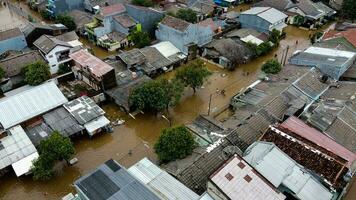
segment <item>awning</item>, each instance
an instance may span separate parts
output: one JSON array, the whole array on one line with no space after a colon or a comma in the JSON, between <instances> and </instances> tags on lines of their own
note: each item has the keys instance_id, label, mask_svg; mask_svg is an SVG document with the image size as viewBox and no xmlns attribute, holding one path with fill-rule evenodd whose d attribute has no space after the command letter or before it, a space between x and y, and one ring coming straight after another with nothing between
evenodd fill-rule
<instances>
[{"instance_id":1,"label":"awning","mask_svg":"<svg viewBox=\"0 0 356 200\"><path fill-rule=\"evenodd\" d=\"M89 135L93 135L93 133L97 130L110 124L110 121L104 116L100 116L100 117L85 124L84 125L84 126L89 134Z\"/></svg>"},{"instance_id":2,"label":"awning","mask_svg":"<svg viewBox=\"0 0 356 200\"><path fill-rule=\"evenodd\" d=\"M33 164L33 161L37 159L39 156L40 155L36 152L32 154L12 164L12 168L13 168L17 176L18 177L29 172Z\"/></svg>"},{"instance_id":3,"label":"awning","mask_svg":"<svg viewBox=\"0 0 356 200\"><path fill-rule=\"evenodd\" d=\"M277 25L272 27L273 28L269 30L273 31L271 30L275 29L279 31L282 32L285 27L287 27L287 24L283 23L281 23Z\"/></svg>"},{"instance_id":4,"label":"awning","mask_svg":"<svg viewBox=\"0 0 356 200\"><path fill-rule=\"evenodd\" d=\"M262 43L263 43L263 41L256 37L252 35L248 35L248 36L241 38L241 42L242 41L246 43L250 42L254 44L259 45Z\"/></svg>"}]
</instances>

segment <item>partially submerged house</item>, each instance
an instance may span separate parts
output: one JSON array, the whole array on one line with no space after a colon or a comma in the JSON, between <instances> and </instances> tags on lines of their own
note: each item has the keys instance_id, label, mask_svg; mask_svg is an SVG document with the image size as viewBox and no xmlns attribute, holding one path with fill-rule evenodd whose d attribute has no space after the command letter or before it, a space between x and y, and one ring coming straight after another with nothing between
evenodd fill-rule
<instances>
[{"instance_id":1,"label":"partially submerged house","mask_svg":"<svg viewBox=\"0 0 356 200\"><path fill-rule=\"evenodd\" d=\"M352 28L354 29L350 29L342 31L330 30L328 31L323 35L321 43L324 44L325 44L331 48L335 48L341 50L351 51L356 52L356 28Z\"/></svg>"},{"instance_id":2,"label":"partially submerged house","mask_svg":"<svg viewBox=\"0 0 356 200\"><path fill-rule=\"evenodd\" d=\"M356 58L356 53L347 51L317 47L312 46L303 51L297 51L290 57L289 62L292 64L302 66L309 66L318 68L320 71L333 79L338 80L342 75L354 62Z\"/></svg>"},{"instance_id":3,"label":"partially submerged house","mask_svg":"<svg viewBox=\"0 0 356 200\"><path fill-rule=\"evenodd\" d=\"M3 31L0 32L0 54L1 54L9 50L16 50L20 51L25 49L27 47L27 43L24 35L19 28L13 28L15 29L11 29Z\"/></svg>"},{"instance_id":4,"label":"partially submerged house","mask_svg":"<svg viewBox=\"0 0 356 200\"><path fill-rule=\"evenodd\" d=\"M68 31L68 28L62 24L53 24L35 23L28 23L27 26L21 31L24 33L27 43L29 47L32 47L34 42L35 41L43 35L56 36L60 35Z\"/></svg>"},{"instance_id":5,"label":"partially submerged house","mask_svg":"<svg viewBox=\"0 0 356 200\"><path fill-rule=\"evenodd\" d=\"M272 7L252 7L252 8L248 10L241 13L239 19L242 28L249 28L254 29L260 32L263 32L268 34L274 29L275 29L282 32L285 27L287 26L285 23L287 16L282 12Z\"/></svg>"},{"instance_id":6,"label":"partially submerged house","mask_svg":"<svg viewBox=\"0 0 356 200\"><path fill-rule=\"evenodd\" d=\"M98 91L99 89L104 91L113 87L116 86L116 81L115 72L114 68L88 52L84 50L80 50L69 55L69 57L73 60L75 65L72 68L76 78L83 81L94 89Z\"/></svg>"},{"instance_id":7,"label":"partially submerged house","mask_svg":"<svg viewBox=\"0 0 356 200\"><path fill-rule=\"evenodd\" d=\"M60 14L76 9L83 9L83 4L84 0L48 0L48 2L46 8L47 8L46 11L50 13L51 16L55 17Z\"/></svg>"},{"instance_id":8,"label":"partially submerged house","mask_svg":"<svg viewBox=\"0 0 356 200\"><path fill-rule=\"evenodd\" d=\"M85 25L91 22L92 20L92 15L84 11L78 10L73 10L69 12L68 15L71 16L73 20L76 25L76 31L81 35L85 35Z\"/></svg>"},{"instance_id":9,"label":"partially submerged house","mask_svg":"<svg viewBox=\"0 0 356 200\"><path fill-rule=\"evenodd\" d=\"M91 200L96 199L100 200L119 199L151 200L157 200L161 199L157 196L140 181L138 180L132 175L122 166L114 160L110 159L103 164L98 167L94 170L84 175L75 181L74 184L75 189L78 193L80 199L85 200Z\"/></svg>"}]
</instances>

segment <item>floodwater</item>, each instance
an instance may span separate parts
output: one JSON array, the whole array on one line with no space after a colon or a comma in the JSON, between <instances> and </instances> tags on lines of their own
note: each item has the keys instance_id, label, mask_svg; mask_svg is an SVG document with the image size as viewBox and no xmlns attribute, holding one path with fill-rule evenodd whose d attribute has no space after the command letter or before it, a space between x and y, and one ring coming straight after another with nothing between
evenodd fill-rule
<instances>
[{"instance_id":1,"label":"floodwater","mask_svg":"<svg viewBox=\"0 0 356 200\"><path fill-rule=\"evenodd\" d=\"M13 12L12 10L8 9L8 6L2 6L2 3L0 6L0 31L5 30L6 30L18 27L24 27L27 23L27 19L20 16Z\"/></svg>"},{"instance_id":2,"label":"floodwater","mask_svg":"<svg viewBox=\"0 0 356 200\"><path fill-rule=\"evenodd\" d=\"M69 193L74 191L72 184L74 180L93 169L107 160L112 158L118 161L127 168L144 157L148 157L154 161L158 161L153 151L152 147L159 135L161 129L168 127L169 123L160 117L149 114L140 114L134 119L124 115L114 104L102 105L111 121L118 118L127 120L125 124L114 128L113 134L100 134L91 139L85 136L77 138L73 141L75 145L76 151L75 157L79 158L79 162L73 166L69 167L64 163L58 163L55 168L56 174L54 178L47 182L34 182L31 177L25 177L17 178L12 171L0 179L0 199L34 199L58 199ZM302 49L310 45L308 37L311 32L292 27L286 28L287 36L285 40L281 41L280 47L275 51L265 56L259 58L250 63L239 66L235 71L231 72L221 69L211 64L207 63L208 68L214 73L208 79L204 86L198 90L195 95L190 87L186 89L181 101L178 105L170 110L170 115L174 125L189 123L200 114L207 114L209 105L209 99L211 95L211 111L213 114L219 111L227 104L233 95L256 80L263 62L277 54L280 59L288 44L290 46L288 54L298 49ZM98 57L102 58L111 54L100 48L92 45L85 40L80 40L85 44L92 47ZM162 76L165 77L172 77L175 72L171 72ZM226 91L224 96L219 93L223 88ZM295 44L298 39L298 45Z\"/></svg>"}]
</instances>

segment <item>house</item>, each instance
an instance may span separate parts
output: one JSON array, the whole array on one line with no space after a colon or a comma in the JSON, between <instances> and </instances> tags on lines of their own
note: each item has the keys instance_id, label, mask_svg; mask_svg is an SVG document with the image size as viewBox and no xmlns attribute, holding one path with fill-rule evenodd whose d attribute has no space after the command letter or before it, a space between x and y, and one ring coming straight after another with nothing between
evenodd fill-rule
<instances>
[{"instance_id":1,"label":"house","mask_svg":"<svg viewBox=\"0 0 356 200\"><path fill-rule=\"evenodd\" d=\"M239 1L235 0L214 0L215 4L216 4L223 7L228 7L238 4Z\"/></svg>"},{"instance_id":2,"label":"house","mask_svg":"<svg viewBox=\"0 0 356 200\"><path fill-rule=\"evenodd\" d=\"M289 60L290 64L301 66L308 66L317 67L323 73L336 80L338 80L342 75L353 63L356 57L356 53L347 51L317 47L312 46L303 51L297 51L291 56Z\"/></svg>"},{"instance_id":3,"label":"house","mask_svg":"<svg viewBox=\"0 0 356 200\"><path fill-rule=\"evenodd\" d=\"M97 133L107 130L109 126L110 122L104 115L105 111L100 108L92 99L86 96L82 96L63 105L63 106L74 118L80 125L84 127L89 135L92 136ZM78 129L76 130L79 130L79 126Z\"/></svg>"},{"instance_id":4,"label":"house","mask_svg":"<svg viewBox=\"0 0 356 200\"><path fill-rule=\"evenodd\" d=\"M284 200L286 197L271 184L266 180L257 172L245 161L239 156L236 154L228 160L216 171L211 175L208 184L207 182L208 194L215 199L228 200L247 199L262 200L266 199L275 200Z\"/></svg>"},{"instance_id":5,"label":"house","mask_svg":"<svg viewBox=\"0 0 356 200\"><path fill-rule=\"evenodd\" d=\"M205 19L209 16L212 16L221 10L221 7L217 6L213 0L188 0L186 4L188 8L189 8L196 12L199 20L197 21L200 21Z\"/></svg>"},{"instance_id":6,"label":"house","mask_svg":"<svg viewBox=\"0 0 356 200\"><path fill-rule=\"evenodd\" d=\"M133 18L126 14L122 14L124 15L120 15L113 17L114 23L115 24L113 24L115 28L114 29L121 33L128 35L131 32L136 30L137 21L133 19Z\"/></svg>"},{"instance_id":7,"label":"house","mask_svg":"<svg viewBox=\"0 0 356 200\"><path fill-rule=\"evenodd\" d=\"M299 199L308 200L331 200L334 194L327 188L312 174L305 168L292 159L274 144L270 142L265 142L259 141L252 144L244 153L243 159L270 182L273 186L277 188L285 194L287 194Z\"/></svg>"},{"instance_id":8,"label":"house","mask_svg":"<svg viewBox=\"0 0 356 200\"><path fill-rule=\"evenodd\" d=\"M322 43L326 43L330 45L335 48L340 49L339 46L344 46L350 51L356 52L356 28L352 28L354 29L350 29L343 31L330 30L325 33L322 38Z\"/></svg>"},{"instance_id":9,"label":"house","mask_svg":"<svg viewBox=\"0 0 356 200\"><path fill-rule=\"evenodd\" d=\"M50 13L51 16L55 17L59 14L65 13L75 9L83 9L83 1L85 0L48 0L48 2L46 8L47 8L46 11Z\"/></svg>"},{"instance_id":10,"label":"house","mask_svg":"<svg viewBox=\"0 0 356 200\"><path fill-rule=\"evenodd\" d=\"M93 171L81 177L74 182L74 186L81 200L93 200L122 199L149 200L157 200L161 199L158 197L140 181L133 176L122 166L114 160L110 159L103 164L98 167Z\"/></svg>"},{"instance_id":11,"label":"house","mask_svg":"<svg viewBox=\"0 0 356 200\"><path fill-rule=\"evenodd\" d=\"M20 124L9 129L5 132L0 133L0 172L4 170L9 166L12 167L17 177L21 176L28 173L32 167L32 162L36 160L39 156L39 155L35 147L27 136Z\"/></svg>"},{"instance_id":12,"label":"house","mask_svg":"<svg viewBox=\"0 0 356 200\"><path fill-rule=\"evenodd\" d=\"M72 45L67 42L60 40L55 37L46 35L43 35L33 43L35 47L39 50L41 54L47 61L49 66L50 66L50 70L51 74L56 74L58 71L59 67L59 65L68 63L72 60L69 56L69 54L75 49Z\"/></svg>"},{"instance_id":13,"label":"house","mask_svg":"<svg viewBox=\"0 0 356 200\"><path fill-rule=\"evenodd\" d=\"M277 9L270 7L252 7L252 8L248 10L241 13L239 19L242 28L249 28L254 29L260 32L264 32L264 33L268 34L274 29L278 30L282 32L284 27L288 26L284 23L286 21L287 15L286 15L282 12L277 10Z\"/></svg>"},{"instance_id":14,"label":"house","mask_svg":"<svg viewBox=\"0 0 356 200\"><path fill-rule=\"evenodd\" d=\"M60 35L68 31L67 27L62 24L54 24L34 23L28 23L27 26L21 31L24 33L27 43L29 47L33 47L33 45L34 41L35 41L43 35L56 36Z\"/></svg>"},{"instance_id":15,"label":"house","mask_svg":"<svg viewBox=\"0 0 356 200\"><path fill-rule=\"evenodd\" d=\"M72 18L74 21L76 25L76 31L81 35L85 35L85 25L91 22L92 20L92 15L89 14L89 13L79 10L73 10L68 13Z\"/></svg>"},{"instance_id":16,"label":"house","mask_svg":"<svg viewBox=\"0 0 356 200\"><path fill-rule=\"evenodd\" d=\"M27 47L27 43L24 35L19 28L13 28L15 29L11 29L3 31L0 32L0 54L1 54L9 50L16 50L20 51L26 48Z\"/></svg>"},{"instance_id":17,"label":"house","mask_svg":"<svg viewBox=\"0 0 356 200\"><path fill-rule=\"evenodd\" d=\"M106 1L100 0L84 0L83 5L85 10L95 14L99 11L101 7L109 6L120 3L125 3L128 1L124 0L104 0Z\"/></svg>"},{"instance_id":18,"label":"house","mask_svg":"<svg viewBox=\"0 0 356 200\"><path fill-rule=\"evenodd\" d=\"M343 0L329 0L329 5L334 9L338 11L341 10L341 7L343 3Z\"/></svg>"},{"instance_id":19,"label":"house","mask_svg":"<svg viewBox=\"0 0 356 200\"><path fill-rule=\"evenodd\" d=\"M2 84L1 88L3 92L13 89L22 84L24 80L24 78L21 73L22 69L29 64L39 61L45 62L45 61L39 52L40 51L34 50L29 51L17 53L9 56L1 60L0 61L0 66L5 72L5 80Z\"/></svg>"},{"instance_id":20,"label":"house","mask_svg":"<svg viewBox=\"0 0 356 200\"><path fill-rule=\"evenodd\" d=\"M113 87L116 86L116 81L115 72L114 68L88 52L84 50L80 50L69 55L69 57L73 60L75 65L72 68L76 78L83 81L94 89L98 91L99 89L104 91Z\"/></svg>"},{"instance_id":21,"label":"house","mask_svg":"<svg viewBox=\"0 0 356 200\"><path fill-rule=\"evenodd\" d=\"M212 41L214 33L210 27L199 26L198 24L192 24L183 20L169 16L166 16L158 25L156 32L156 38L162 41L169 41L175 46L182 52L188 56L188 52L194 51L196 44L199 48Z\"/></svg>"},{"instance_id":22,"label":"house","mask_svg":"<svg viewBox=\"0 0 356 200\"><path fill-rule=\"evenodd\" d=\"M181 199L198 200L199 196L172 176L165 171L161 169L150 161L148 158L143 158L132 166L127 170L132 176L143 183L154 192L156 196L157 196L161 199Z\"/></svg>"},{"instance_id":23,"label":"house","mask_svg":"<svg viewBox=\"0 0 356 200\"><path fill-rule=\"evenodd\" d=\"M10 96L5 97L0 100L0 125L1 129L6 130L18 124L23 124L25 128L27 124L40 120L38 117L45 113L62 105L68 101L61 92L58 88L54 82L50 81L42 84L38 86L27 87L26 90L13 94Z\"/></svg>"}]
</instances>

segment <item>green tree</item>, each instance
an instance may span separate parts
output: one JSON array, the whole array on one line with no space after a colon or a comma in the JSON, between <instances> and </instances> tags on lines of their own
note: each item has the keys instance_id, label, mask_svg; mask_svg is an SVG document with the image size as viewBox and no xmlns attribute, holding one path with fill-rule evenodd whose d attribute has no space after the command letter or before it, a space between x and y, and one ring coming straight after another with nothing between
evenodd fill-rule
<instances>
[{"instance_id":1,"label":"green tree","mask_svg":"<svg viewBox=\"0 0 356 200\"><path fill-rule=\"evenodd\" d=\"M152 0L132 0L132 4L140 6L149 7L153 6L153 4Z\"/></svg>"},{"instance_id":2,"label":"green tree","mask_svg":"<svg viewBox=\"0 0 356 200\"><path fill-rule=\"evenodd\" d=\"M147 32L141 31L135 31L130 34L130 40L134 43L136 47L141 48L142 48L149 45L151 40L150 39L149 34Z\"/></svg>"},{"instance_id":3,"label":"green tree","mask_svg":"<svg viewBox=\"0 0 356 200\"><path fill-rule=\"evenodd\" d=\"M51 78L49 67L46 63L40 61L36 61L38 62L35 62L26 66L22 71L25 77L25 82L26 82L30 85L38 85L47 80Z\"/></svg>"},{"instance_id":4,"label":"green tree","mask_svg":"<svg viewBox=\"0 0 356 200\"><path fill-rule=\"evenodd\" d=\"M343 0L342 6L341 8L341 12L340 12L341 14L344 18L352 20L352 23L356 18L356 0Z\"/></svg>"},{"instance_id":5,"label":"green tree","mask_svg":"<svg viewBox=\"0 0 356 200\"><path fill-rule=\"evenodd\" d=\"M256 53L257 51L257 56L261 56L266 54L270 52L273 48L269 42L265 42L261 43L261 44L257 46Z\"/></svg>"},{"instance_id":6,"label":"green tree","mask_svg":"<svg viewBox=\"0 0 356 200\"><path fill-rule=\"evenodd\" d=\"M56 23L60 23L64 25L68 28L69 31L72 31L76 29L76 25L72 17L65 13L66 14L62 14L58 15L55 21Z\"/></svg>"},{"instance_id":7,"label":"green tree","mask_svg":"<svg viewBox=\"0 0 356 200\"><path fill-rule=\"evenodd\" d=\"M6 74L3 68L0 66L0 80L5 77L5 73Z\"/></svg>"},{"instance_id":8,"label":"green tree","mask_svg":"<svg viewBox=\"0 0 356 200\"><path fill-rule=\"evenodd\" d=\"M130 95L129 100L132 109L136 109L149 111L158 112L166 109L167 111L170 106L176 105L179 101L182 95L184 88L183 84L179 82L174 80L170 81L166 79L159 79L157 80L153 80L145 83L140 86L133 91Z\"/></svg>"},{"instance_id":9,"label":"green tree","mask_svg":"<svg viewBox=\"0 0 356 200\"><path fill-rule=\"evenodd\" d=\"M273 29L270 34L269 38L269 42L270 41L275 44L278 45L280 40L281 34L281 32L279 30L275 29Z\"/></svg>"},{"instance_id":10,"label":"green tree","mask_svg":"<svg viewBox=\"0 0 356 200\"><path fill-rule=\"evenodd\" d=\"M265 63L262 65L262 71L268 74L276 74L281 71L282 67L281 69L281 64L279 63L277 59L271 59L269 60Z\"/></svg>"},{"instance_id":11,"label":"green tree","mask_svg":"<svg viewBox=\"0 0 356 200\"><path fill-rule=\"evenodd\" d=\"M63 64L63 63L59 65L58 72L60 74L64 74L71 71L71 67L67 64Z\"/></svg>"},{"instance_id":12,"label":"green tree","mask_svg":"<svg viewBox=\"0 0 356 200\"><path fill-rule=\"evenodd\" d=\"M54 131L48 139L41 141L38 149L40 155L38 159L34 162L31 171L33 175L34 180L49 180L53 175L53 168L56 161L60 161L64 160L68 162L69 158L76 152L73 145L69 138L62 136L58 131Z\"/></svg>"},{"instance_id":13,"label":"green tree","mask_svg":"<svg viewBox=\"0 0 356 200\"><path fill-rule=\"evenodd\" d=\"M51 16L48 11L44 10L42 10L40 11L40 15L41 15L43 19L48 20L52 19L51 18Z\"/></svg>"},{"instance_id":14,"label":"green tree","mask_svg":"<svg viewBox=\"0 0 356 200\"><path fill-rule=\"evenodd\" d=\"M178 159L182 159L191 154L193 150L195 147L195 143L193 135L191 134L187 128L182 126L177 126L179 127L168 128L163 130L160 135L158 140L155 144L154 147L155 151L158 156L159 160L164 163Z\"/></svg>"},{"instance_id":15,"label":"green tree","mask_svg":"<svg viewBox=\"0 0 356 200\"><path fill-rule=\"evenodd\" d=\"M203 62L201 60L197 60L192 62L187 64L187 65L182 67L181 69L177 71L176 75L176 79L177 79L183 82L185 86L190 86L193 90L195 94L197 88L202 86L204 82L205 79L211 74L205 66Z\"/></svg>"},{"instance_id":16,"label":"green tree","mask_svg":"<svg viewBox=\"0 0 356 200\"><path fill-rule=\"evenodd\" d=\"M179 9L175 15L176 17L191 23L196 23L197 21L197 16L196 12L191 9L187 8L189 9Z\"/></svg>"}]
</instances>

